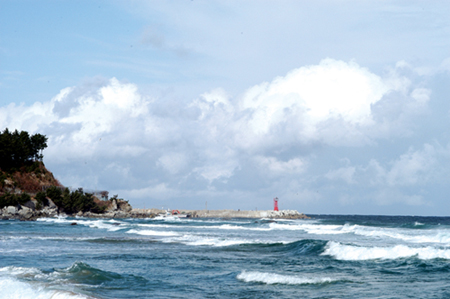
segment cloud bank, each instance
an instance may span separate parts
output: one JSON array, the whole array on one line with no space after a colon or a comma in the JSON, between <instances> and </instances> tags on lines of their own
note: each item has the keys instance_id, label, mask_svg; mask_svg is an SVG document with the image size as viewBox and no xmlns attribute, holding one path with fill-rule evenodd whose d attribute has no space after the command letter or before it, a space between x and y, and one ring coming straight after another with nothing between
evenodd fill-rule
<instances>
[{"instance_id":1,"label":"cloud bank","mask_svg":"<svg viewBox=\"0 0 450 299\"><path fill-rule=\"evenodd\" d=\"M206 200L215 203L211 207L230 208L239 203L242 208L270 208L270 198L277 195L296 207L306 203L340 202L344 204L371 201L377 206L398 202L409 205L427 205L423 192L405 191L405 187L425 184L446 171L438 165L448 164L449 148L428 140L417 147L404 147L404 151L395 153L370 150L395 139L403 139L414 134L418 119L429 112L431 92L409 66L399 63L382 75L378 75L352 61L348 62L325 58L319 64L300 67L270 81L251 86L238 96L231 97L221 88L208 91L189 101L184 99L177 104L141 92L136 84L115 79L93 78L77 86L65 88L48 101L27 106L11 104L0 108L0 127L43 133L49 137L49 148L44 152L46 164L66 186L106 189L131 199L135 206L159 206L161 202L195 208ZM369 151L366 156L360 158L359 151ZM336 159L330 160L329 152L335 152ZM350 192L347 186L351 186L356 191ZM395 201L389 194L396 194Z\"/></svg>"}]
</instances>

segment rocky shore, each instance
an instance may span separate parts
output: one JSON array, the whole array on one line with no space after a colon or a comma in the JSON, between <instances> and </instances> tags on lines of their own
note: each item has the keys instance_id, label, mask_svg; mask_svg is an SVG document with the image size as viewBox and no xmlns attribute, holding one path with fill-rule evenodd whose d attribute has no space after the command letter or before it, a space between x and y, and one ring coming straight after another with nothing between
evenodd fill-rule
<instances>
[{"instance_id":1,"label":"rocky shore","mask_svg":"<svg viewBox=\"0 0 450 299\"><path fill-rule=\"evenodd\" d=\"M5 207L0 210L0 219L4 220L13 219L25 221L35 220L39 218L47 217L64 216L113 219L122 218L144 218L167 217L206 218L260 218L283 219L309 219L309 217L295 210L268 211L210 210L183 210L169 211L157 209L133 209L130 204L125 201L120 201L113 200L106 211L103 213L81 212L72 215L68 215L60 211L56 205L52 202L47 206L39 210L35 208L34 203L30 202L25 205L11 206Z\"/></svg>"}]
</instances>

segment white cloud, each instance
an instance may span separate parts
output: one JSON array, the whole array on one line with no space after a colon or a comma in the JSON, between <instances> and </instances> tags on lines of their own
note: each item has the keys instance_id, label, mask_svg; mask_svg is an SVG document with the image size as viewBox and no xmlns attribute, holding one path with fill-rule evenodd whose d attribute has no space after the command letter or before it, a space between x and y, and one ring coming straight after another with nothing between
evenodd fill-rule
<instances>
[{"instance_id":1,"label":"white cloud","mask_svg":"<svg viewBox=\"0 0 450 299\"><path fill-rule=\"evenodd\" d=\"M435 148L431 145L425 144L422 150L415 151L411 148L408 152L400 156L400 158L394 162L392 167L386 175L386 181L388 185L406 185L425 184L432 175L430 172L434 169L434 166L437 161L437 154Z\"/></svg>"},{"instance_id":2,"label":"white cloud","mask_svg":"<svg viewBox=\"0 0 450 299\"><path fill-rule=\"evenodd\" d=\"M267 171L271 175L287 175L298 174L303 173L306 169L306 163L302 159L298 158L294 158L287 161L281 161L274 157L258 156L254 158L257 163L262 166L265 172Z\"/></svg>"},{"instance_id":3,"label":"white cloud","mask_svg":"<svg viewBox=\"0 0 450 299\"><path fill-rule=\"evenodd\" d=\"M431 144L425 143L421 149L415 149L411 147L404 153L394 159L384 163L384 165L375 159L371 159L366 167L360 166L349 166L329 171L325 176L330 179L342 178L355 179L359 183L366 185L392 187L407 187L422 186L431 182L436 183L440 182L445 173L449 173L446 169L450 159L450 149L444 148L438 144Z\"/></svg>"},{"instance_id":4,"label":"white cloud","mask_svg":"<svg viewBox=\"0 0 450 299\"><path fill-rule=\"evenodd\" d=\"M159 165L171 174L176 174L183 170L187 165L188 161L189 158L187 157L185 153L182 153L177 152L173 153L167 153L163 155L158 159L157 164L158 165Z\"/></svg>"},{"instance_id":5,"label":"white cloud","mask_svg":"<svg viewBox=\"0 0 450 299\"><path fill-rule=\"evenodd\" d=\"M403 100L400 108L404 114L404 106L410 107L406 110L422 111L430 97L429 90L423 88L411 89L411 81L404 77L394 72L383 78L375 74L353 62L348 63L331 59L325 59L318 65L302 67L289 72L286 76L277 78L269 83L263 83L250 88L239 100L238 106L242 113L237 123L236 142L244 148L249 149L261 148L273 144L283 145L288 144L319 142L332 145L359 145L371 143L373 139L388 136L394 131L390 126L390 122L396 122L399 117L398 112L388 124L382 122L387 120L380 117L385 109L392 109L391 105L399 105L386 97L394 93ZM373 109L378 102L383 102L383 106L378 106L376 111L376 119ZM378 129L379 124L384 125Z\"/></svg>"},{"instance_id":6,"label":"white cloud","mask_svg":"<svg viewBox=\"0 0 450 299\"><path fill-rule=\"evenodd\" d=\"M122 82L114 78L107 80L94 79L79 86L66 88L48 102L17 106L11 105L0 108L0 121L2 126L43 133L49 137L49 147L44 153L66 185L106 189L134 199L153 198L167 199L180 198L185 194L201 194L202 190L208 189L208 196L216 195L222 199L232 192L258 197L262 194L281 194L295 201L314 203L319 199L324 201L327 190L343 188L342 182L357 188L362 184L373 189L383 189L387 186L399 194L404 194L396 188L421 184L436 176L434 172L445 151L427 143L421 150L411 150L388 164L377 157L367 157L367 167L349 164L333 169L323 166L323 150L359 146L371 146L381 139L393 136L411 128L411 124L419 114L426 110L431 97L430 91L401 74L401 70L408 67L401 63L384 77L375 74L355 63L326 59L319 64L296 69L272 81L252 86L239 97L231 97L225 90L218 88L202 94L195 100L176 106L166 105L165 100L143 95L135 84ZM351 204L359 201L344 191L336 196L342 204ZM412 194L399 196L406 203L420 203L421 198ZM316 186L317 178L325 178L329 189Z\"/></svg>"},{"instance_id":7,"label":"white cloud","mask_svg":"<svg viewBox=\"0 0 450 299\"><path fill-rule=\"evenodd\" d=\"M20 105L11 104L3 108L0 108L0 127L21 130L26 130L30 132L37 132L41 128L48 125L53 121L58 120L56 116L52 114L53 105L52 102L47 102L43 103L37 102L28 107L22 104Z\"/></svg>"},{"instance_id":8,"label":"white cloud","mask_svg":"<svg viewBox=\"0 0 450 299\"><path fill-rule=\"evenodd\" d=\"M325 175L326 178L330 180L341 180L347 183L347 184L351 184L355 183L354 178L355 173L357 168L353 167L342 167L340 168L335 170L331 170L327 173Z\"/></svg>"},{"instance_id":9,"label":"white cloud","mask_svg":"<svg viewBox=\"0 0 450 299\"><path fill-rule=\"evenodd\" d=\"M131 84L122 84L116 78L112 78L108 85L101 87L95 95L83 95L77 98L75 106L71 108L68 115L57 120L61 124L66 124L71 125L78 124L82 127L77 132L73 132L72 138L74 142L87 144L92 143L94 139L101 138L102 134L107 134L115 130L121 131L120 126L141 115L147 114L147 106L148 102L140 96L135 85ZM52 101L59 102L65 101L70 94L64 90Z\"/></svg>"},{"instance_id":10,"label":"white cloud","mask_svg":"<svg viewBox=\"0 0 450 299\"><path fill-rule=\"evenodd\" d=\"M233 159L226 159L226 157L218 157L218 161L214 161L214 159L207 159L202 166L193 168L193 173L198 173L202 177L207 180L211 183L215 180L221 179L225 181L232 176L235 170L239 168L239 165L237 161Z\"/></svg>"},{"instance_id":11,"label":"white cloud","mask_svg":"<svg viewBox=\"0 0 450 299\"><path fill-rule=\"evenodd\" d=\"M317 65L303 67L293 70L283 77L279 77L270 82L255 86L248 90L241 103L243 109L251 108L262 112L266 121L255 120L253 124L256 132L266 132L271 123L280 121L278 113L284 109L293 106L299 107L306 112L309 122L315 124L333 117L341 117L347 122L365 124L371 122L370 115L370 105L378 101L388 91L388 87L383 83L381 78L377 76L353 62L347 63L330 59L324 59Z\"/></svg>"},{"instance_id":12,"label":"white cloud","mask_svg":"<svg viewBox=\"0 0 450 299\"><path fill-rule=\"evenodd\" d=\"M159 200L167 200L174 197L181 195L180 191L171 188L165 183L161 183L153 184L150 182L148 187L141 188L137 189L131 189L119 190L122 197L134 199L138 199L145 198L145 199L152 198L156 198Z\"/></svg>"}]
</instances>

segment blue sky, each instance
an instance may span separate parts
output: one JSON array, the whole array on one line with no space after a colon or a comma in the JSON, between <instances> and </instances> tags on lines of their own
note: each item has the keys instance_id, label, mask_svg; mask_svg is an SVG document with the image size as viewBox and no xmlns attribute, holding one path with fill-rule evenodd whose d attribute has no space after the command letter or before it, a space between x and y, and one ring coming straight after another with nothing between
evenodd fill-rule
<instances>
[{"instance_id":1,"label":"blue sky","mask_svg":"<svg viewBox=\"0 0 450 299\"><path fill-rule=\"evenodd\" d=\"M203 208L207 200L210 209L271 209L274 196L280 197L280 207L309 213L436 215L449 215L450 139L448 132L450 112L450 4L444 1L70 1L5 1L0 3L0 127L41 133L49 136L49 147L44 152L46 165L65 186L104 189L130 200L134 207Z\"/></svg>"}]
</instances>

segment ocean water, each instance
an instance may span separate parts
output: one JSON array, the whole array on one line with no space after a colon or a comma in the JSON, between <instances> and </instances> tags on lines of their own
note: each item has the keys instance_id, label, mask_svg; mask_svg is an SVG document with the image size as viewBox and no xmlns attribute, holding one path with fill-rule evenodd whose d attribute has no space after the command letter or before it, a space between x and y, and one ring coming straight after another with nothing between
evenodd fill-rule
<instances>
[{"instance_id":1,"label":"ocean water","mask_svg":"<svg viewBox=\"0 0 450 299\"><path fill-rule=\"evenodd\" d=\"M75 218L47 218L32 222L0 220L0 298L207 298L450 298L450 218L434 217L409 217L316 215L310 220L229 219L182 219L174 218L114 220Z\"/></svg>"}]
</instances>

